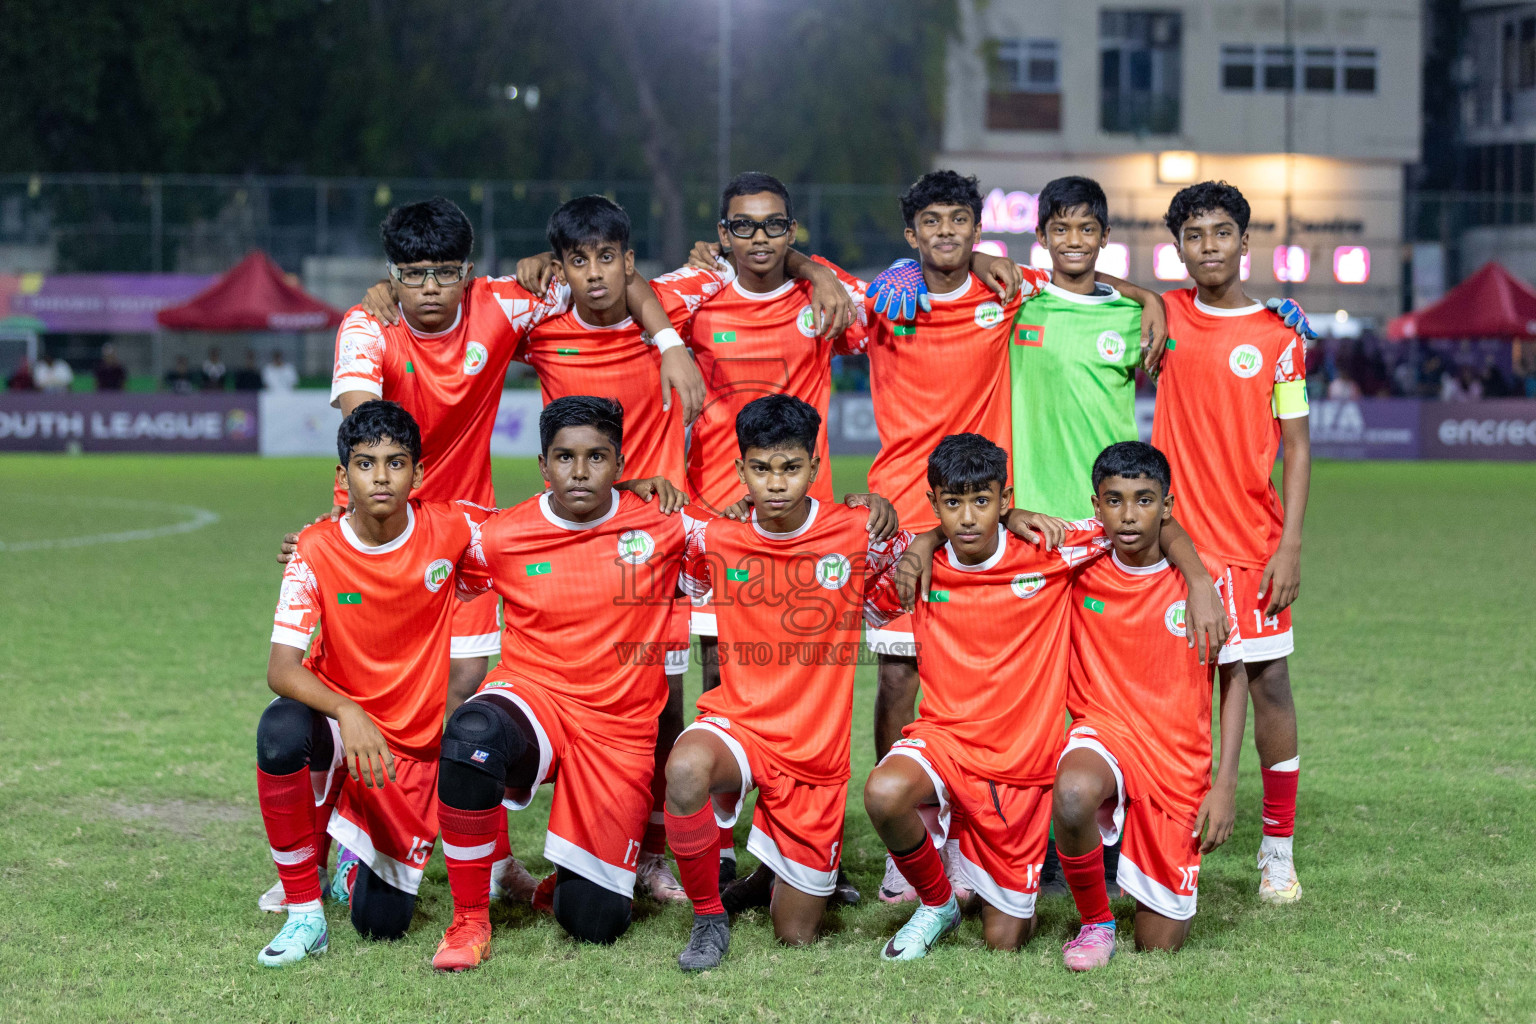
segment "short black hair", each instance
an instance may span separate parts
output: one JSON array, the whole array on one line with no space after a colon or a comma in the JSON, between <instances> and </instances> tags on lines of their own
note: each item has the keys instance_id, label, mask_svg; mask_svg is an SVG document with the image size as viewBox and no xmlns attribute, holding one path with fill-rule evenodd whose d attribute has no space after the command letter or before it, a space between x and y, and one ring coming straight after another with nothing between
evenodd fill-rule
<instances>
[{"instance_id":1,"label":"short black hair","mask_svg":"<svg viewBox=\"0 0 1536 1024\"><path fill-rule=\"evenodd\" d=\"M603 242L616 243L622 251L630 249L631 221L626 211L615 202L603 195L591 194L572 199L556 209L548 221L546 235L555 257L561 260L575 247Z\"/></svg>"},{"instance_id":2,"label":"short black hair","mask_svg":"<svg viewBox=\"0 0 1536 1024\"><path fill-rule=\"evenodd\" d=\"M966 494L986 490L989 484L996 482L1000 491L1007 486L1009 458L1007 452L994 442L977 433L962 433L945 436L931 454L928 461L927 480L930 487L936 494L943 489L957 494Z\"/></svg>"},{"instance_id":3,"label":"short black hair","mask_svg":"<svg viewBox=\"0 0 1536 1024\"><path fill-rule=\"evenodd\" d=\"M915 218L922 209L935 204L963 206L968 206L979 223L981 217L983 203L977 176L963 176L952 170L939 170L926 173L906 189L899 198L903 217L908 228L915 226Z\"/></svg>"},{"instance_id":4,"label":"short black hair","mask_svg":"<svg viewBox=\"0 0 1536 1024\"><path fill-rule=\"evenodd\" d=\"M541 453L547 455L556 435L560 430L570 427L592 426L611 439L616 454L622 453L623 413L621 405L611 398L580 395L560 397L551 402L542 410L539 421Z\"/></svg>"},{"instance_id":5,"label":"short black hair","mask_svg":"<svg viewBox=\"0 0 1536 1024\"><path fill-rule=\"evenodd\" d=\"M1251 215L1250 205L1238 189L1224 181L1207 181L1183 188L1171 200L1165 219L1165 224L1176 239L1180 236L1182 228L1191 217L1217 210L1223 210L1233 217L1241 234L1247 232Z\"/></svg>"},{"instance_id":6,"label":"short black hair","mask_svg":"<svg viewBox=\"0 0 1536 1024\"><path fill-rule=\"evenodd\" d=\"M1063 215L1076 208L1086 207L1090 215L1096 219L1104 230L1109 229L1107 197L1098 182L1088 177L1072 175L1054 179L1046 184L1039 194L1037 204L1037 224L1039 229L1043 229L1052 216Z\"/></svg>"},{"instance_id":7,"label":"short black hair","mask_svg":"<svg viewBox=\"0 0 1536 1024\"><path fill-rule=\"evenodd\" d=\"M720 220L728 220L728 207L732 198L763 193L771 193L777 195L783 200L786 216L793 221L794 215L792 201L787 187L777 178L764 172L748 171L736 175L727 185L721 194L720 213Z\"/></svg>"},{"instance_id":8,"label":"short black hair","mask_svg":"<svg viewBox=\"0 0 1536 1024\"><path fill-rule=\"evenodd\" d=\"M1092 483L1095 493L1104 480L1113 477L1120 477L1128 479L1148 478L1160 484L1164 495L1169 493L1171 486L1171 469L1168 461L1161 451L1149 444L1138 441L1128 441L1114 444L1104 449L1096 459L1092 468Z\"/></svg>"},{"instance_id":9,"label":"short black hair","mask_svg":"<svg viewBox=\"0 0 1536 1024\"><path fill-rule=\"evenodd\" d=\"M798 446L815 455L822 421L817 410L807 402L788 394L770 394L754 400L743 407L737 416L735 424L739 448L743 456L749 448L778 449Z\"/></svg>"},{"instance_id":10,"label":"short black hair","mask_svg":"<svg viewBox=\"0 0 1536 1024\"><path fill-rule=\"evenodd\" d=\"M412 415L398 403L380 399L360 403L342 422L338 430L337 441L339 463L344 466L349 464L352 449L360 445L372 445L388 439L406 449L415 463L421 459L421 437L419 427Z\"/></svg>"},{"instance_id":11,"label":"short black hair","mask_svg":"<svg viewBox=\"0 0 1536 1024\"><path fill-rule=\"evenodd\" d=\"M469 259L473 247L474 235L470 220L457 205L441 197L393 208L381 224L381 237L387 259L397 265L425 261L448 263L463 263Z\"/></svg>"}]
</instances>

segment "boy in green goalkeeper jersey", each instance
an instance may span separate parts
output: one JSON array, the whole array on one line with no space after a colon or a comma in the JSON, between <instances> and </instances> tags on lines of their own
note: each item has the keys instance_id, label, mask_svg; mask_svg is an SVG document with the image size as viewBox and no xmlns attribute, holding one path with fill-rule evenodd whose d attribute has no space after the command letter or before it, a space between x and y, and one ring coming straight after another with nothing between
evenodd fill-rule
<instances>
[{"instance_id":1,"label":"boy in green goalkeeper jersey","mask_svg":"<svg viewBox=\"0 0 1536 1024\"><path fill-rule=\"evenodd\" d=\"M1093 516L1090 491L1083 485L1098 453L1113 443L1138 439L1135 417L1135 374L1145 355L1153 366L1161 349L1144 352L1141 343L1141 305L1095 278L1096 260L1109 236L1107 198L1096 181L1075 175L1050 181L1039 194L1037 239L1052 257L1052 283L1020 308L1010 349L1012 400L1013 466L1016 497L1020 505L1071 521Z\"/></svg>"}]
</instances>

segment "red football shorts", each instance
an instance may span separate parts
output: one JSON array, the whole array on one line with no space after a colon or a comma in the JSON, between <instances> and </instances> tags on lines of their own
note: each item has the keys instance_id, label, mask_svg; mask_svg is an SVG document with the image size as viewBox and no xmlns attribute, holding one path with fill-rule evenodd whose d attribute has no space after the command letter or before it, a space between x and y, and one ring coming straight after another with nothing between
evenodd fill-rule
<instances>
[{"instance_id":1,"label":"red football shorts","mask_svg":"<svg viewBox=\"0 0 1536 1024\"><path fill-rule=\"evenodd\" d=\"M1241 638L1242 660L1249 664L1266 662L1290 655L1294 650L1291 611L1289 606L1273 616L1267 616L1268 595L1260 597L1259 590L1263 569L1230 566L1237 627Z\"/></svg>"},{"instance_id":2,"label":"red football shorts","mask_svg":"<svg viewBox=\"0 0 1536 1024\"><path fill-rule=\"evenodd\" d=\"M693 608L692 600L688 596L680 594L674 598L666 640L666 672L670 675L685 673L690 663L691 623Z\"/></svg>"},{"instance_id":3,"label":"red football shorts","mask_svg":"<svg viewBox=\"0 0 1536 1024\"><path fill-rule=\"evenodd\" d=\"M419 761L394 753L395 778L381 788L370 787L347 776L344 767L339 770L342 781L339 799L326 829L335 840L354 852L384 883L415 896L439 833L437 788L438 760Z\"/></svg>"},{"instance_id":4,"label":"red football shorts","mask_svg":"<svg viewBox=\"0 0 1536 1024\"><path fill-rule=\"evenodd\" d=\"M1170 919L1187 920L1195 915L1201 855L1191 816L1172 816L1143 796L1142 767L1128 762L1122 764L1104 738L1090 727L1074 725L1062 754L1082 747L1096 751L1110 766L1117 780L1117 796L1114 806L1101 809L1098 823L1103 842L1107 845L1123 840L1117 876L1117 883L1143 907Z\"/></svg>"},{"instance_id":5,"label":"red football shorts","mask_svg":"<svg viewBox=\"0 0 1536 1024\"><path fill-rule=\"evenodd\" d=\"M690 630L692 634L714 638L718 636L718 630L715 606L713 602L713 589L701 597L690 599L691 609Z\"/></svg>"},{"instance_id":6,"label":"red football shorts","mask_svg":"<svg viewBox=\"0 0 1536 1024\"><path fill-rule=\"evenodd\" d=\"M683 731L704 730L721 739L735 757L742 780L741 792L714 796L717 825L728 829L735 824L745 797L755 787L758 791L747 849L782 880L810 896L830 896L835 888L840 857L847 792L847 781L831 785L810 785L782 773L769 747L749 730L721 716L703 716Z\"/></svg>"},{"instance_id":7,"label":"red football shorts","mask_svg":"<svg viewBox=\"0 0 1536 1024\"><path fill-rule=\"evenodd\" d=\"M870 651L878 655L915 658L917 654L912 615L908 613L899 615L887 622L885 626L879 628L866 626L865 642Z\"/></svg>"},{"instance_id":8,"label":"red football shorts","mask_svg":"<svg viewBox=\"0 0 1536 1024\"><path fill-rule=\"evenodd\" d=\"M905 737L895 742L886 758L905 757L916 761L931 779L939 800L936 813L922 815L936 847L952 837L958 841L960 856L957 873L988 904L1015 918L1027 919L1033 916L1051 823L1052 793L1051 786L1023 786L993 782L971 771L954 758L958 742L938 727L924 728L920 719Z\"/></svg>"},{"instance_id":9,"label":"red football shorts","mask_svg":"<svg viewBox=\"0 0 1536 1024\"><path fill-rule=\"evenodd\" d=\"M635 870L653 799L650 786L654 769L654 752L639 753L611 745L585 727L581 712L541 685L504 672L498 667L489 674L472 700L506 700L520 709L533 725L539 745L539 768L533 788L507 791L503 803L511 810L526 809L539 785L552 782L554 789L544 853L548 860L626 898L633 898ZM649 744L654 745L656 723L651 721Z\"/></svg>"},{"instance_id":10,"label":"red football shorts","mask_svg":"<svg viewBox=\"0 0 1536 1024\"><path fill-rule=\"evenodd\" d=\"M457 602L453 614L450 658L457 659L488 657L494 655L499 651L498 597L494 592L488 592L469 602Z\"/></svg>"}]
</instances>

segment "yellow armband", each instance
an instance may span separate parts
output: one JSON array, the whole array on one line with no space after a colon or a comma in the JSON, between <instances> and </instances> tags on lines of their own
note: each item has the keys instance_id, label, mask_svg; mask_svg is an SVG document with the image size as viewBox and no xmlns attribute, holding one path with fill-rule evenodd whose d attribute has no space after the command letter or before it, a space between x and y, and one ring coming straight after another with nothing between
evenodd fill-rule
<instances>
[{"instance_id":1,"label":"yellow armband","mask_svg":"<svg viewBox=\"0 0 1536 1024\"><path fill-rule=\"evenodd\" d=\"M1272 411L1276 419L1287 419L1303 417L1309 415L1309 404L1305 379L1275 383L1272 393Z\"/></svg>"}]
</instances>

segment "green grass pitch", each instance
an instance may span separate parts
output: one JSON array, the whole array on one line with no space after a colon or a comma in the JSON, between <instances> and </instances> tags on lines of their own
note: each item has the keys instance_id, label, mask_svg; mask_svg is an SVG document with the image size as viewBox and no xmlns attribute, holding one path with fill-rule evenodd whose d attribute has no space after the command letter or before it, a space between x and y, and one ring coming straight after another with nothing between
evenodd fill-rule
<instances>
[{"instance_id":1,"label":"green grass pitch","mask_svg":"<svg viewBox=\"0 0 1536 1024\"><path fill-rule=\"evenodd\" d=\"M760 912L739 919L727 964L706 976L684 977L674 964L690 923L687 909L640 902L632 931L613 948L578 948L549 920L499 911L492 960L469 976L435 976L427 962L451 914L442 859L435 857L409 937L390 946L361 942L333 907L331 951L291 970L260 970L254 956L281 921L255 910L256 896L274 880L255 800L253 745L279 570L272 559L281 533L330 504L325 460L6 456L0 469L0 1021L635 1021L1536 1020L1536 633L1531 616L1536 553L1529 531L1536 475L1528 465L1322 463L1316 468L1293 670L1303 741L1297 860L1307 896L1294 908L1266 908L1256 901L1259 782L1250 740L1234 839L1204 861L1199 915L1184 953L1122 956L1092 976L1069 976L1059 957L1076 915L1067 897L1041 900L1042 933L1019 955L986 952L975 920L918 964L881 964L876 950L910 912L874 900L883 852L857 800L872 759L873 668L860 669L845 861L866 895L862 906L833 914L825 939L808 949L779 948ZM540 807L512 816L514 848L539 871L544 819ZM497 463L500 500L517 501L537 485L531 460ZM834 460L839 490L862 487L862 461ZM161 533L201 509L219 518L186 533Z\"/></svg>"}]
</instances>

